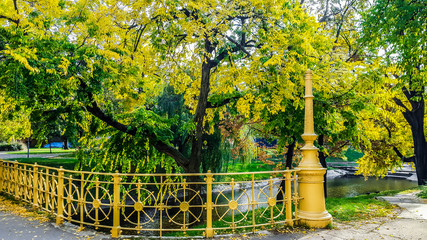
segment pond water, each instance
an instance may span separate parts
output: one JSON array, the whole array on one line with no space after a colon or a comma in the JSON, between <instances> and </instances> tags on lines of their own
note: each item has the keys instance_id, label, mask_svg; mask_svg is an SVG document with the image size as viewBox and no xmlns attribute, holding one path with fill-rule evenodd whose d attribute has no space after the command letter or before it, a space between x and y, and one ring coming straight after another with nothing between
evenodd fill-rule
<instances>
[{"instance_id":1,"label":"pond water","mask_svg":"<svg viewBox=\"0 0 427 240\"><path fill-rule=\"evenodd\" d=\"M411 181L405 179L395 178L384 178L376 180L375 176L370 178L366 181L363 177L339 177L341 178L329 179L327 181L327 189L328 197L351 197L363 194L372 193L388 190L403 190L417 186L417 182Z\"/></svg>"}]
</instances>

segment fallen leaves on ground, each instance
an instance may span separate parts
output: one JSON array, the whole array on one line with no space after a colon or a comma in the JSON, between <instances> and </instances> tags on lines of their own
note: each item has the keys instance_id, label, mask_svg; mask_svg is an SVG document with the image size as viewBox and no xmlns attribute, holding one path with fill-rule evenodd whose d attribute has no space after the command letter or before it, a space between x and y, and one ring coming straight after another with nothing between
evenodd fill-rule
<instances>
[{"instance_id":1,"label":"fallen leaves on ground","mask_svg":"<svg viewBox=\"0 0 427 240\"><path fill-rule=\"evenodd\" d=\"M32 220L37 220L41 222L45 222L50 221L49 215L47 213L36 211L29 209L29 207L25 206L24 203L21 203L15 200L10 199L2 195L0 195L0 211L10 212L16 215L18 215L26 218L29 220L34 221Z\"/></svg>"}]
</instances>

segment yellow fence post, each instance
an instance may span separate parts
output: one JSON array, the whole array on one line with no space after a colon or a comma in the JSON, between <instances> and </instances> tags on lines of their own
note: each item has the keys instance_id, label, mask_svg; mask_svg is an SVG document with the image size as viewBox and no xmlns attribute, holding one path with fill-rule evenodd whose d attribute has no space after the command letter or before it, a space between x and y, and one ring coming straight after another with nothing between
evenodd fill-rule
<instances>
[{"instance_id":1,"label":"yellow fence post","mask_svg":"<svg viewBox=\"0 0 427 240\"><path fill-rule=\"evenodd\" d=\"M34 163L33 170L33 209L36 210L38 209L38 167L37 163Z\"/></svg>"},{"instance_id":2,"label":"yellow fence post","mask_svg":"<svg viewBox=\"0 0 427 240\"><path fill-rule=\"evenodd\" d=\"M113 177L114 181L113 191L113 227L111 231L112 235L113 238L117 238L119 237L121 233L120 226L120 183L121 179L119 174L116 170L116 172Z\"/></svg>"},{"instance_id":3,"label":"yellow fence post","mask_svg":"<svg viewBox=\"0 0 427 240\"><path fill-rule=\"evenodd\" d=\"M206 226L205 237L209 238L213 237L214 233L213 227L212 224L212 212L213 208L212 197L212 184L214 180L213 177L213 175L209 169L205 179L207 187L206 207L207 215L207 224Z\"/></svg>"},{"instance_id":4,"label":"yellow fence post","mask_svg":"<svg viewBox=\"0 0 427 240\"><path fill-rule=\"evenodd\" d=\"M18 163L16 160L14 163L14 180L15 184L14 188L15 192L14 194L16 199L19 199L19 188L18 173L19 175L18 168Z\"/></svg>"},{"instance_id":5,"label":"yellow fence post","mask_svg":"<svg viewBox=\"0 0 427 240\"><path fill-rule=\"evenodd\" d=\"M4 191L3 190L4 183L3 172L3 160L0 160L0 192Z\"/></svg>"},{"instance_id":6,"label":"yellow fence post","mask_svg":"<svg viewBox=\"0 0 427 240\"><path fill-rule=\"evenodd\" d=\"M289 168L287 168L287 170L285 173L285 188L286 206L286 222L289 226L293 226L292 213L292 201L291 182L291 173L289 170Z\"/></svg>"},{"instance_id":7,"label":"yellow fence post","mask_svg":"<svg viewBox=\"0 0 427 240\"><path fill-rule=\"evenodd\" d=\"M57 202L58 206L57 207L56 224L59 225L63 224L63 214L64 208L63 204L64 184L64 177L63 179L64 174L64 170L62 165L58 171L58 175L57 192Z\"/></svg>"},{"instance_id":8,"label":"yellow fence post","mask_svg":"<svg viewBox=\"0 0 427 240\"><path fill-rule=\"evenodd\" d=\"M255 201L255 177L253 172L251 175L251 198L252 216L252 230L254 234L256 231L256 223L255 214L255 210L257 203L257 201Z\"/></svg>"},{"instance_id":9,"label":"yellow fence post","mask_svg":"<svg viewBox=\"0 0 427 240\"><path fill-rule=\"evenodd\" d=\"M321 165L318 158L318 149L313 145L317 137L314 131L313 108L312 79L312 74L310 70L307 70L305 74L305 110L304 133L301 138L306 142L302 149L303 157L298 167L299 185L299 194L301 198L298 213L300 219L299 222L310 227L324 228L332 222L332 217L327 211L325 205L325 201L323 185L323 177L326 171Z\"/></svg>"},{"instance_id":10,"label":"yellow fence post","mask_svg":"<svg viewBox=\"0 0 427 240\"><path fill-rule=\"evenodd\" d=\"M45 192L44 194L45 198L45 205L46 211L49 211L50 196L49 193L50 188L49 177L49 170L47 167L45 171L46 172L44 184L44 188Z\"/></svg>"}]
</instances>

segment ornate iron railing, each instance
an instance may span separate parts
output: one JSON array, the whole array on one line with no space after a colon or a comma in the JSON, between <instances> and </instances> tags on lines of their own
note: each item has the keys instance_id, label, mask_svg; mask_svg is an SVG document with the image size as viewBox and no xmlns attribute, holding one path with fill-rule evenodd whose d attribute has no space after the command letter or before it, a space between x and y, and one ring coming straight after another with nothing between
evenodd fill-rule
<instances>
[{"instance_id":1,"label":"ornate iron railing","mask_svg":"<svg viewBox=\"0 0 427 240\"><path fill-rule=\"evenodd\" d=\"M50 212L56 215L56 224L62 224L64 219L83 228L89 226L111 231L113 237L118 237L121 233L144 232L151 235L163 236L175 232L198 232L208 237L220 232L233 231L239 228L247 228L253 231L263 226L292 225L298 219L297 210L299 201L296 170L271 171L266 172L186 174L137 174L99 173L80 171L73 171L31 164L26 164L0 160L0 191L31 204L35 208ZM285 184L280 185L283 179Z\"/></svg>"}]
</instances>

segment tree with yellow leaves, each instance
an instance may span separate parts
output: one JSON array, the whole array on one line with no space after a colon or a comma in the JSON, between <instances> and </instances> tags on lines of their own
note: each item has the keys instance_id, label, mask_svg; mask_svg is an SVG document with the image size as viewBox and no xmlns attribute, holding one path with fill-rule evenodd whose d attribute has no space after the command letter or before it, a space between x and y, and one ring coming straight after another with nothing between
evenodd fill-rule
<instances>
[{"instance_id":1,"label":"tree with yellow leaves","mask_svg":"<svg viewBox=\"0 0 427 240\"><path fill-rule=\"evenodd\" d=\"M16 0L2 0L0 16L3 44L1 49L2 69L10 72L0 80L7 85L20 76L20 84L27 86L21 99L34 102L38 108L56 109L61 104L72 105L74 109L79 107L91 114L90 122L81 124L83 129L89 129L92 124L100 120L104 129L113 130L124 139L141 139L151 148L170 157L187 172L199 172L205 133L214 133L214 115L222 119L227 106L232 104L240 114L255 121L261 117L260 112L266 109L273 113L285 111L284 99L292 99L295 105L301 105L302 73L317 62L315 57L328 49L327 40L313 17L309 16L297 1L261 1L257 0L235 1L78 1L50 1L33 3ZM184 104L192 115L184 125L189 136L183 140L191 146L189 152L182 152L171 142L173 116L160 115L154 111L158 97L168 85L172 87L175 93L184 95Z\"/></svg>"},{"instance_id":2,"label":"tree with yellow leaves","mask_svg":"<svg viewBox=\"0 0 427 240\"><path fill-rule=\"evenodd\" d=\"M413 162L415 166L419 185L425 185L427 177L427 149L425 121L426 117L425 101L426 93L426 74L427 36L426 32L427 24L427 9L424 1L420 0L412 1L388 1L376 0L372 7L364 16L362 45L363 43L371 66L371 71L367 71L371 79L371 86L376 86L376 93L383 98L376 102L377 106L374 112L377 116L371 116L374 120L367 125L383 130L377 133L371 132L371 137L365 141L365 146L372 147L371 154L365 156L361 161L361 172L366 175L372 174L384 175L387 168L394 168L401 165L401 161L406 162ZM380 147L375 147L378 143L382 143ZM412 138L408 136L409 128Z\"/></svg>"}]
</instances>

